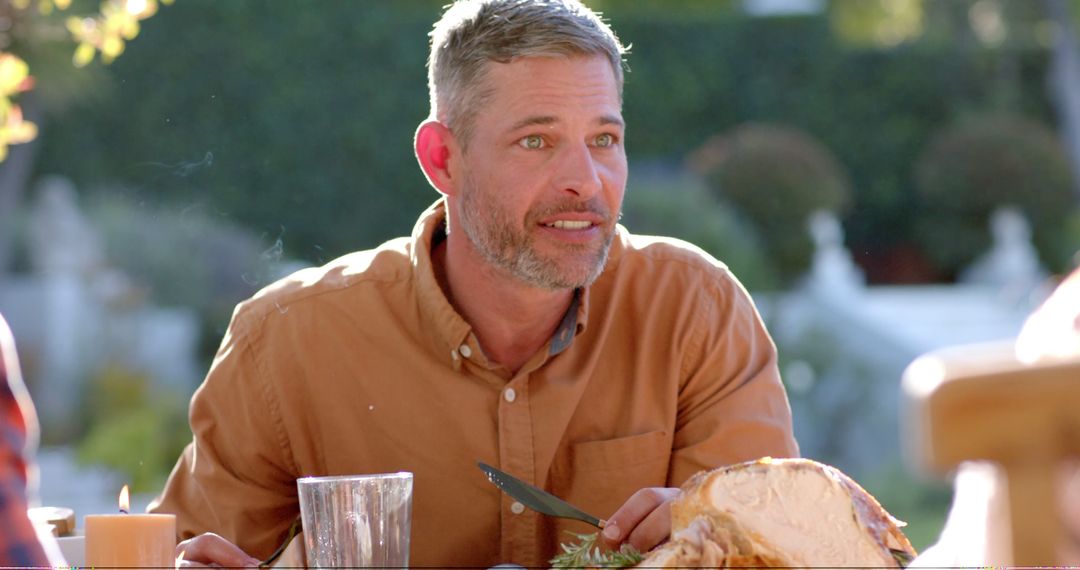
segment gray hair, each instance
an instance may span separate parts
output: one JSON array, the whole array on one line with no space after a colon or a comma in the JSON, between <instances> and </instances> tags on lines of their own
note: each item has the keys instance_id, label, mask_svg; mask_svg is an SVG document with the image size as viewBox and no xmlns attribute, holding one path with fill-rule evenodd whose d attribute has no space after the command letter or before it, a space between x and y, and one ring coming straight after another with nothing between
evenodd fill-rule
<instances>
[{"instance_id":1,"label":"gray hair","mask_svg":"<svg viewBox=\"0 0 1080 570\"><path fill-rule=\"evenodd\" d=\"M464 146L468 144L475 116L491 91L482 87L487 62L508 63L519 57L552 56L601 55L607 57L613 69L620 98L623 84L623 56L627 51L610 27L594 12L577 0L459 0L448 7L430 34L431 48L428 63L428 76L431 116L447 125Z\"/></svg>"}]
</instances>

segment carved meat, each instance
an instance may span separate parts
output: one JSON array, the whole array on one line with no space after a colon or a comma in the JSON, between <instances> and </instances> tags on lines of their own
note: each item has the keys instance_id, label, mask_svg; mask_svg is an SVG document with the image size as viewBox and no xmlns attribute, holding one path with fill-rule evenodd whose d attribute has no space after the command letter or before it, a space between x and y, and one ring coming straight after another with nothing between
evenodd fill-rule
<instances>
[{"instance_id":1,"label":"carved meat","mask_svg":"<svg viewBox=\"0 0 1080 570\"><path fill-rule=\"evenodd\" d=\"M873 497L852 480L835 468L805 459L765 459L700 473L685 484L680 495L672 504L672 539L646 556L641 567L879 567L899 567L898 559L914 558L915 551L899 528L903 524L889 515Z\"/></svg>"}]
</instances>

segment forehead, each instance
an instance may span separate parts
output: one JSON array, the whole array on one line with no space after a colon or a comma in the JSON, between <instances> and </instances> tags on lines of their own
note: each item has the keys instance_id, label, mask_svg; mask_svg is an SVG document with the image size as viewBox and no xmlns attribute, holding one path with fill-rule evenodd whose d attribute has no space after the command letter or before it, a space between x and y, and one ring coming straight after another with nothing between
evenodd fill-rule
<instances>
[{"instance_id":1,"label":"forehead","mask_svg":"<svg viewBox=\"0 0 1080 570\"><path fill-rule=\"evenodd\" d=\"M483 85L487 96L478 114L479 121L494 125L507 123L514 124L526 116L544 116L560 121L590 121L603 116L621 117L621 102L614 72L608 59L599 55L568 56L520 57L508 63L489 62L484 69Z\"/></svg>"}]
</instances>

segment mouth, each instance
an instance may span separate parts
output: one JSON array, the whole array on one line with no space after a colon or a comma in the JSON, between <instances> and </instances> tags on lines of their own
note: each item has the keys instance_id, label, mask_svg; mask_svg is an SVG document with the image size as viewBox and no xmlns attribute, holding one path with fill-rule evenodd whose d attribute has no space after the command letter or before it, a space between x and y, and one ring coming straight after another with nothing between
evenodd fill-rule
<instances>
[{"instance_id":1,"label":"mouth","mask_svg":"<svg viewBox=\"0 0 1080 570\"><path fill-rule=\"evenodd\" d=\"M567 230L581 230L589 228L597 224L593 222L584 220L557 220L541 224L546 227Z\"/></svg>"},{"instance_id":2,"label":"mouth","mask_svg":"<svg viewBox=\"0 0 1080 570\"><path fill-rule=\"evenodd\" d=\"M602 238L604 223L603 217L598 216L567 213L555 216L539 221L538 226L539 231L549 239L562 244L568 244L577 247L582 247Z\"/></svg>"}]
</instances>

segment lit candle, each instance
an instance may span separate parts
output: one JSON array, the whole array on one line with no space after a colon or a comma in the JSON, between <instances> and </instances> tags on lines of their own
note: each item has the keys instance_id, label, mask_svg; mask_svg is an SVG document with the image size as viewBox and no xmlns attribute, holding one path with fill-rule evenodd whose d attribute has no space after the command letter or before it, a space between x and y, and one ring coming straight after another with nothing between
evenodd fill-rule
<instances>
[{"instance_id":1,"label":"lit candle","mask_svg":"<svg viewBox=\"0 0 1080 570\"><path fill-rule=\"evenodd\" d=\"M86 515L85 520L85 566L101 568L112 567L170 568L175 564L176 528L175 514L129 514L129 499L128 488L125 484L119 498L120 514L100 515Z\"/></svg>"}]
</instances>

